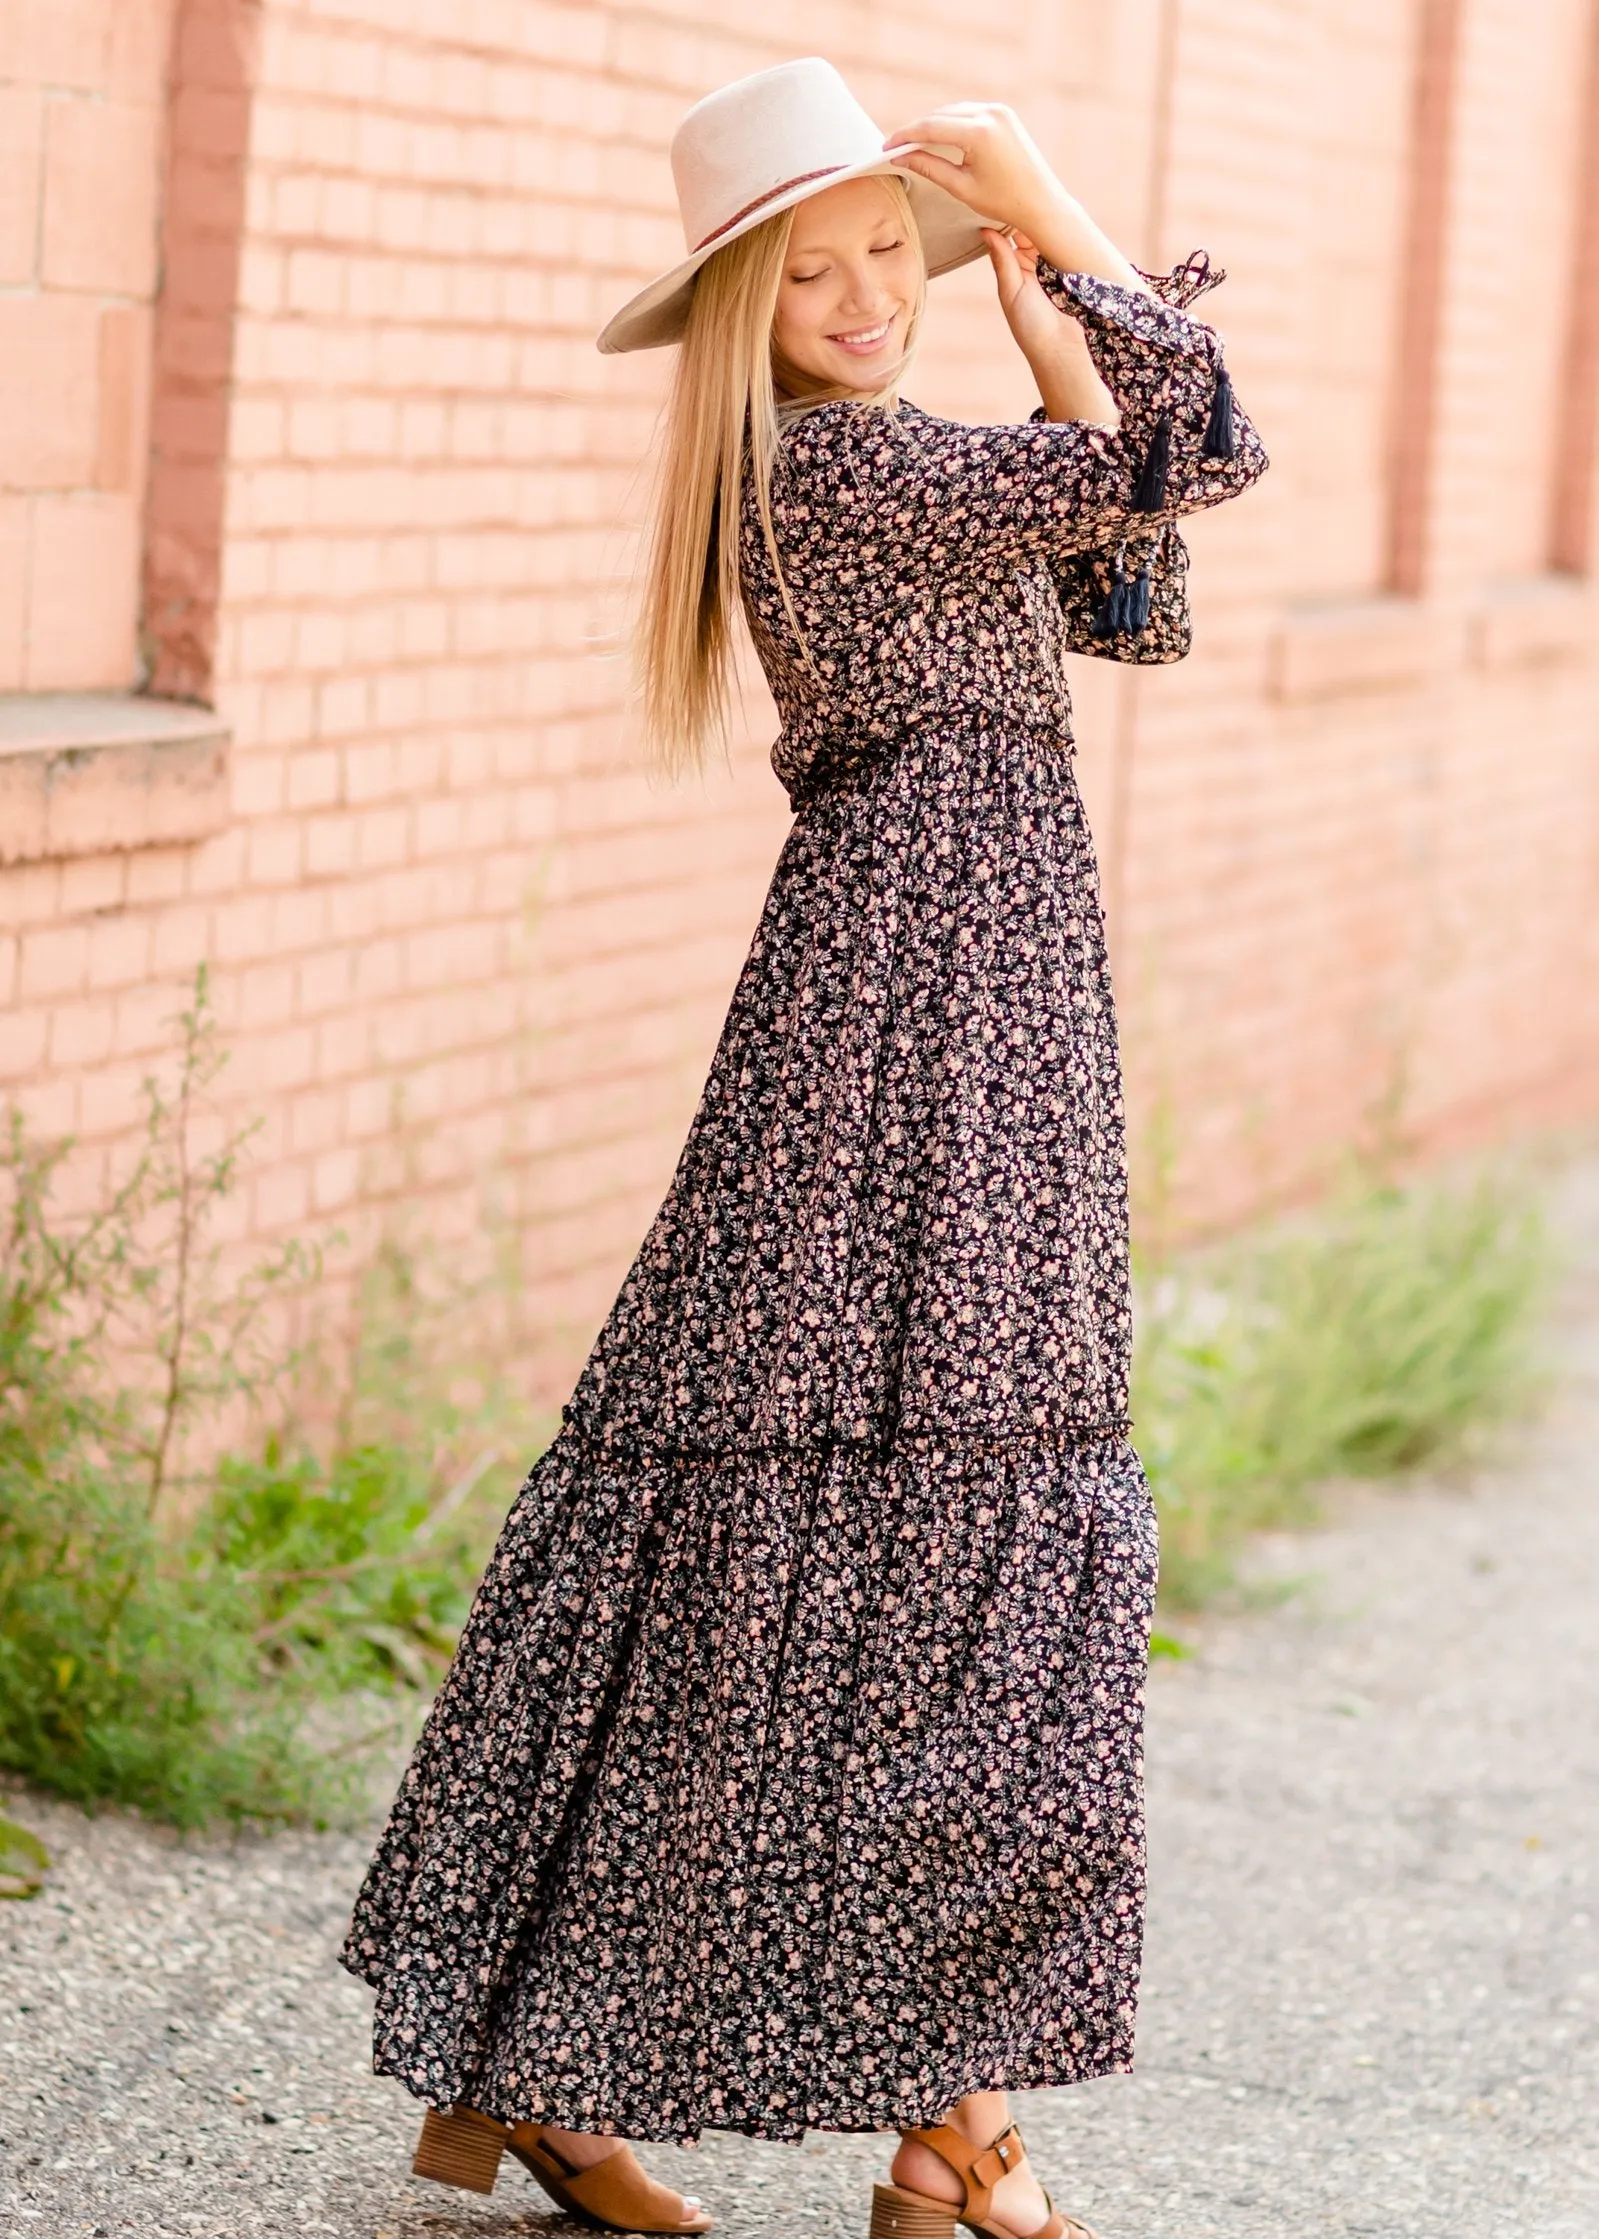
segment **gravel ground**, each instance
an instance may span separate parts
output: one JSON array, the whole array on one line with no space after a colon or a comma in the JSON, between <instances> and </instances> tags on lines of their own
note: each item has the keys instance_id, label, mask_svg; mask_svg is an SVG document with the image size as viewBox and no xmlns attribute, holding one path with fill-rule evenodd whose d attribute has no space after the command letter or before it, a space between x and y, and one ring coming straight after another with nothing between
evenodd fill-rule
<instances>
[{"instance_id":1,"label":"gravel ground","mask_svg":"<svg viewBox=\"0 0 1599 2239\"><path fill-rule=\"evenodd\" d=\"M1025 2103L1034 2158L1057 2195L1113 2239L1275 2239L1329 2233L1369 2239L1597 2239L1599 2225L1599 1296L1585 1300L1570 1381L1516 1464L1473 1485L1350 1500L1327 1532L1262 1548L1262 1572L1300 1582L1292 1600L1207 1626L1193 1661L1153 1673L1150 1724L1153 1897L1139 2074ZM35 1796L13 1796L8 1809L41 1832L59 1863L45 1895L0 1917L0 2233L423 2239L556 2228L520 2172L484 2203L409 2178L415 2112L400 2090L369 2075L366 1993L332 1964L367 1846L343 1836L184 1844L121 1818L90 1820ZM812 2139L796 2150L717 2137L695 2153L653 2152L657 2173L706 2194L731 2239L861 2234L880 2142Z\"/></svg>"}]
</instances>

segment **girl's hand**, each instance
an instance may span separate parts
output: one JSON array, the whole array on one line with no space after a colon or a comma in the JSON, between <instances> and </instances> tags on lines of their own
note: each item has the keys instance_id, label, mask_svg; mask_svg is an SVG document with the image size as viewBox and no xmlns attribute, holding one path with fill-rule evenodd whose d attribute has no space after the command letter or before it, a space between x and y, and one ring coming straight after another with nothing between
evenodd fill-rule
<instances>
[{"instance_id":1,"label":"girl's hand","mask_svg":"<svg viewBox=\"0 0 1599 2239\"><path fill-rule=\"evenodd\" d=\"M1046 297L1037 279L1038 252L1027 236L984 227L983 237L995 276L1000 305L1015 341L1036 372L1041 362L1051 361L1072 335L1081 340L1081 331L1074 320L1063 318Z\"/></svg>"},{"instance_id":2,"label":"girl's hand","mask_svg":"<svg viewBox=\"0 0 1599 2239\"><path fill-rule=\"evenodd\" d=\"M1094 366L1082 328L1076 320L1062 315L1047 299L1036 277L1038 252L1029 238L984 228L984 238L995 275L1000 304L1013 337L1028 362L1051 420L1079 420L1114 428L1119 420L1118 408Z\"/></svg>"},{"instance_id":3,"label":"girl's hand","mask_svg":"<svg viewBox=\"0 0 1599 2239\"><path fill-rule=\"evenodd\" d=\"M1002 103L954 102L922 116L889 135L884 147L899 150L908 142L933 143L959 152L959 162L917 147L895 158L906 167L941 187L973 211L1002 227L1018 228L1036 238L1047 230L1048 216L1065 198L1065 190L1014 111Z\"/></svg>"},{"instance_id":4,"label":"girl's hand","mask_svg":"<svg viewBox=\"0 0 1599 2239\"><path fill-rule=\"evenodd\" d=\"M897 129L883 144L898 164L942 188L994 228L1023 232L1060 271L1091 274L1146 293L1140 275L1060 182L1012 109L1002 103L958 102L945 105ZM956 157L930 153L925 145L907 147L910 142L938 144Z\"/></svg>"}]
</instances>

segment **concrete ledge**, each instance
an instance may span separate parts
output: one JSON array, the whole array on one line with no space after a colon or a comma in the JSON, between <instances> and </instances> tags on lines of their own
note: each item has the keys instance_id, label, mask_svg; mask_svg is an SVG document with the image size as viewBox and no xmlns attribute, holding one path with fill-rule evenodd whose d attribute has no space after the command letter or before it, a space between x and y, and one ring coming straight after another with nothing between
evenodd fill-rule
<instances>
[{"instance_id":1,"label":"concrete ledge","mask_svg":"<svg viewBox=\"0 0 1599 2239\"><path fill-rule=\"evenodd\" d=\"M1552 573L1497 585L1473 619L1471 638L1472 655L1480 667L1492 670L1527 664L1592 657L1599 648L1599 605L1592 580L1583 577Z\"/></svg>"},{"instance_id":2,"label":"concrete ledge","mask_svg":"<svg viewBox=\"0 0 1599 2239\"><path fill-rule=\"evenodd\" d=\"M1366 597L1304 604L1285 615L1270 646L1270 687L1274 698L1294 702L1421 683L1459 653L1459 630L1436 611L1411 600L1394 597Z\"/></svg>"},{"instance_id":3,"label":"concrete ledge","mask_svg":"<svg viewBox=\"0 0 1599 2239\"><path fill-rule=\"evenodd\" d=\"M196 841L220 829L229 814L228 729L211 710L127 694L0 695L0 864Z\"/></svg>"}]
</instances>

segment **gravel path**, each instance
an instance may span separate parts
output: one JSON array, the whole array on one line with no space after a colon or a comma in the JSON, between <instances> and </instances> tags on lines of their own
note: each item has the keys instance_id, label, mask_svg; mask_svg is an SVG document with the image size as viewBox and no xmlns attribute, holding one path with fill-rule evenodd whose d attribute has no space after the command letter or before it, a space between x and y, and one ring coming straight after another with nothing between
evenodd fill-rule
<instances>
[{"instance_id":1,"label":"gravel path","mask_svg":"<svg viewBox=\"0 0 1599 2239\"><path fill-rule=\"evenodd\" d=\"M1154 1672L1150 1724L1153 1902L1139 2073L1026 2105L1032 2151L1057 2194L1113 2238L1596 2239L1599 2227L1599 1314L1589 1313L1571 1381L1516 1467L1471 1487L1351 1502L1329 1532L1262 1549L1262 1567L1305 1580L1291 1603L1209 1626L1194 1661ZM518 2172L486 2203L409 2179L411 2103L367 2072L366 1993L332 1965L366 1845L334 1836L184 1845L137 1825L15 1796L8 1808L42 1833L59 1863L46 1895L0 1916L0 2233L423 2239L558 2230ZM656 2170L707 2195L731 2239L862 2234L877 2141L813 2139L793 2150L715 2138L696 2154L656 2153Z\"/></svg>"}]
</instances>

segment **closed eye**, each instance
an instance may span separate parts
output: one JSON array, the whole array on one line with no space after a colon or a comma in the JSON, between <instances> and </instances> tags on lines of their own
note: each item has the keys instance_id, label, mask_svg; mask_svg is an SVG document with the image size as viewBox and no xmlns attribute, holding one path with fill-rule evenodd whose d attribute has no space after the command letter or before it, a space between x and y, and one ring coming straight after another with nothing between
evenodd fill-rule
<instances>
[{"instance_id":1,"label":"closed eye","mask_svg":"<svg viewBox=\"0 0 1599 2239\"><path fill-rule=\"evenodd\" d=\"M785 275L789 284L803 286L825 277L834 268L825 265L814 272L791 272ZM883 255L896 252L905 246L903 237L897 237L890 241L874 245L868 252L873 255Z\"/></svg>"}]
</instances>

